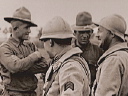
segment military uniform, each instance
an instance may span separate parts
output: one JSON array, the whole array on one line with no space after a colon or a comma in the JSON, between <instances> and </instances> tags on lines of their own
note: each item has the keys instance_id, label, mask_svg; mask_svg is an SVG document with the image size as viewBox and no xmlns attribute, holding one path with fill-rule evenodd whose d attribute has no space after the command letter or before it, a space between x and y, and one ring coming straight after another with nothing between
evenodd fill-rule
<instances>
[{"instance_id":1,"label":"military uniform","mask_svg":"<svg viewBox=\"0 0 128 96\"><path fill-rule=\"evenodd\" d=\"M38 80L34 74L39 73L46 73L46 72L48 68L47 64L44 58L42 58L40 54L37 50L37 49L33 44L29 42L25 42L21 43L14 39L15 38L10 37L7 42L3 43L0 47L0 60L2 68L1 69L1 74L5 87L6 93L13 94L14 94L17 96L36 96L34 95L30 95L31 93L35 94L34 90L36 89ZM4 95L7 96L7 94ZM29 95L24 95L27 94ZM18 95L16 95L17 93ZM13 96L12 94L11 96Z\"/></svg>"},{"instance_id":2,"label":"military uniform","mask_svg":"<svg viewBox=\"0 0 128 96\"><path fill-rule=\"evenodd\" d=\"M92 96L127 96L128 94L128 89L127 91L128 87L128 52L126 52L126 48L128 50L127 44L125 43L121 43L117 44L109 48L101 57L98 62L99 65L96 77L96 80L94 85L93 88Z\"/></svg>"},{"instance_id":3,"label":"military uniform","mask_svg":"<svg viewBox=\"0 0 128 96\"><path fill-rule=\"evenodd\" d=\"M94 45L89 42L87 46L85 47L81 47L79 48L83 51L81 55L82 55L82 57L86 60L90 70L91 74L91 88L93 85L93 83L96 78L96 70L98 66L97 67L97 62L100 57L103 53L103 50L96 45ZM80 46L75 43L75 46L78 47Z\"/></svg>"},{"instance_id":4,"label":"military uniform","mask_svg":"<svg viewBox=\"0 0 128 96\"><path fill-rule=\"evenodd\" d=\"M86 61L84 61L85 65L84 64L85 68L83 68L81 64L77 61L72 58L75 54L75 56L80 58L78 54L80 54L82 52L78 47L74 48L69 47L65 49L53 59L53 61L49 69L46 74L46 81L44 85L44 96L89 96L90 91L89 84L90 74L89 69L87 65ZM50 83L51 81L53 79L53 80L48 90L47 89L49 85L49 81ZM54 78L51 77L56 73L56 76L54 76ZM56 71L58 70L57 74L56 72ZM86 69L86 73L85 71ZM47 90L47 94L46 92Z\"/></svg>"},{"instance_id":5,"label":"military uniform","mask_svg":"<svg viewBox=\"0 0 128 96\"><path fill-rule=\"evenodd\" d=\"M97 46L90 43L90 39L89 41L91 35L93 32L94 28L98 27L97 26L97 24L96 24L92 21L92 17L90 13L85 11L81 12L79 12L76 17L76 24L72 25L72 29L74 30L74 34L76 37L76 41L74 42L74 46L81 47L79 48L83 51L82 55L85 60L86 60L90 70L91 74L91 86L90 86L91 88L96 77L96 74L97 62L99 58L103 53L102 49L101 49ZM85 41L87 42L82 42Z\"/></svg>"}]
</instances>

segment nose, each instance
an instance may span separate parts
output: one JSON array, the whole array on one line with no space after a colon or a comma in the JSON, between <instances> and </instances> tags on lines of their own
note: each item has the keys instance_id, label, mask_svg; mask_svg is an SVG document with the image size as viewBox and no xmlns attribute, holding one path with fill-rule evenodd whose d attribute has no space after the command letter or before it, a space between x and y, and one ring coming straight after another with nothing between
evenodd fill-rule
<instances>
[{"instance_id":1,"label":"nose","mask_svg":"<svg viewBox=\"0 0 128 96\"><path fill-rule=\"evenodd\" d=\"M99 31L95 34L96 38L100 39L98 38L100 38Z\"/></svg>"},{"instance_id":2,"label":"nose","mask_svg":"<svg viewBox=\"0 0 128 96\"><path fill-rule=\"evenodd\" d=\"M29 28L28 27L28 32L31 33L31 29Z\"/></svg>"},{"instance_id":3,"label":"nose","mask_svg":"<svg viewBox=\"0 0 128 96\"><path fill-rule=\"evenodd\" d=\"M94 35L97 37L99 37L99 34L97 33Z\"/></svg>"},{"instance_id":4,"label":"nose","mask_svg":"<svg viewBox=\"0 0 128 96\"><path fill-rule=\"evenodd\" d=\"M85 33L81 35L84 37L85 38L89 38L89 33Z\"/></svg>"}]
</instances>

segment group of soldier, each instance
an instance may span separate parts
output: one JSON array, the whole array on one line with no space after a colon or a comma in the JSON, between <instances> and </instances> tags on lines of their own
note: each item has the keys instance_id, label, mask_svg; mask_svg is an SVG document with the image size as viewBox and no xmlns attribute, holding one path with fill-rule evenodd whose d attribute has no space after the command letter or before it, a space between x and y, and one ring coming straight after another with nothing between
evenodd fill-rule
<instances>
[{"instance_id":1,"label":"group of soldier","mask_svg":"<svg viewBox=\"0 0 128 96\"><path fill-rule=\"evenodd\" d=\"M4 20L8 22L12 25L13 30L8 40L4 42L0 45L0 50L1 76L4 86L3 96L36 96L35 90L37 86L38 81L35 74L40 73L45 74L44 81L45 83L43 87L43 96L128 96L128 80L127 82L128 76L128 49L127 42L125 42L125 33L127 29L126 22L123 17L117 14L114 14L103 18L98 24L93 22L91 14L88 12L81 12L77 14L76 19L76 24L71 26L61 17L57 16L50 20L43 28L42 35L40 38L41 43L44 45L44 48L47 52L51 60L52 61L48 62L47 61L44 54L32 43L28 41L29 37L29 33L31 32L30 27L36 27L37 25L31 21L31 14L29 10L25 7L21 7L15 11L12 17L5 17ZM98 31L96 35L99 41L99 46L95 45L90 42L90 38L93 32L95 27L98 27Z\"/></svg>"}]
</instances>

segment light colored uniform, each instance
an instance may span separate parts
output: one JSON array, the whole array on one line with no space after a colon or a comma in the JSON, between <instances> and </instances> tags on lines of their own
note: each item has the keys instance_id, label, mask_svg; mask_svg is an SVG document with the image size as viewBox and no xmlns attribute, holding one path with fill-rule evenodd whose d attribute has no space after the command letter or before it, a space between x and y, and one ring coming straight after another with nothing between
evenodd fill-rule
<instances>
[{"instance_id":1,"label":"light colored uniform","mask_svg":"<svg viewBox=\"0 0 128 96\"><path fill-rule=\"evenodd\" d=\"M99 68L98 69L96 77L96 81L94 85L94 89L96 88L95 92L92 92L96 94L92 96L128 96L128 53L126 51L122 50L119 49L126 48L127 50L128 46L127 48L127 43L121 43L117 44L108 49L99 60L98 63L99 64L100 64Z\"/></svg>"},{"instance_id":2,"label":"light colored uniform","mask_svg":"<svg viewBox=\"0 0 128 96\"><path fill-rule=\"evenodd\" d=\"M55 64L52 64L46 74L46 81L44 87L44 91L47 88L48 84L50 81L48 81L49 76L51 76L50 73L51 73L51 69L53 68L53 72L55 72L60 66L60 69L58 71L57 75L56 75L54 80L51 85L51 86L48 91L46 96L89 96L90 91L89 84L90 74L87 63L86 62L85 60L85 64L86 68L85 70L84 69L81 64L77 61L76 61L73 59L70 58L74 55L80 56L78 54L82 52L78 47L74 48L65 50L63 50L63 52L58 55L59 59L57 59L57 61L54 57L54 60L56 60L54 63ZM86 69L86 71L87 71L88 75L87 76L85 72ZM63 61L64 60L64 62L60 62L58 61ZM46 91L42 92L45 93L45 92ZM65 59L63 59L64 57ZM60 63L57 63L58 62Z\"/></svg>"},{"instance_id":3,"label":"light colored uniform","mask_svg":"<svg viewBox=\"0 0 128 96\"><path fill-rule=\"evenodd\" d=\"M91 88L92 88L94 80L96 79L96 71L97 73L96 69L98 68L97 63L98 59L100 58L103 53L103 50L96 45L94 45L89 42L86 46L87 47L82 46L84 47L81 47L76 43L75 47L76 46L77 46L83 51L81 55L86 61L89 67L89 68L91 75Z\"/></svg>"}]
</instances>

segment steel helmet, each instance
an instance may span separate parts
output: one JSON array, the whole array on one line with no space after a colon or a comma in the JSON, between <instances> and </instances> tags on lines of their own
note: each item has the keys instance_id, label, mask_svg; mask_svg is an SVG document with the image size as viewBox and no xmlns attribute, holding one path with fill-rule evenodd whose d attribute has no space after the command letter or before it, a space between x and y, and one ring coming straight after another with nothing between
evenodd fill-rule
<instances>
[{"instance_id":1,"label":"steel helmet","mask_svg":"<svg viewBox=\"0 0 128 96\"><path fill-rule=\"evenodd\" d=\"M126 32L127 26L126 22L122 16L115 14L114 15L108 16L104 18L100 21L99 25L109 30L114 34L118 36L124 40L124 36L125 32Z\"/></svg>"},{"instance_id":2,"label":"steel helmet","mask_svg":"<svg viewBox=\"0 0 128 96\"><path fill-rule=\"evenodd\" d=\"M52 38L63 39L70 38L74 37L74 36L69 24L63 19L62 18L57 16L58 17L55 17L50 21L46 24L46 27L45 25L43 29L42 36L39 38L42 39Z\"/></svg>"}]
</instances>

